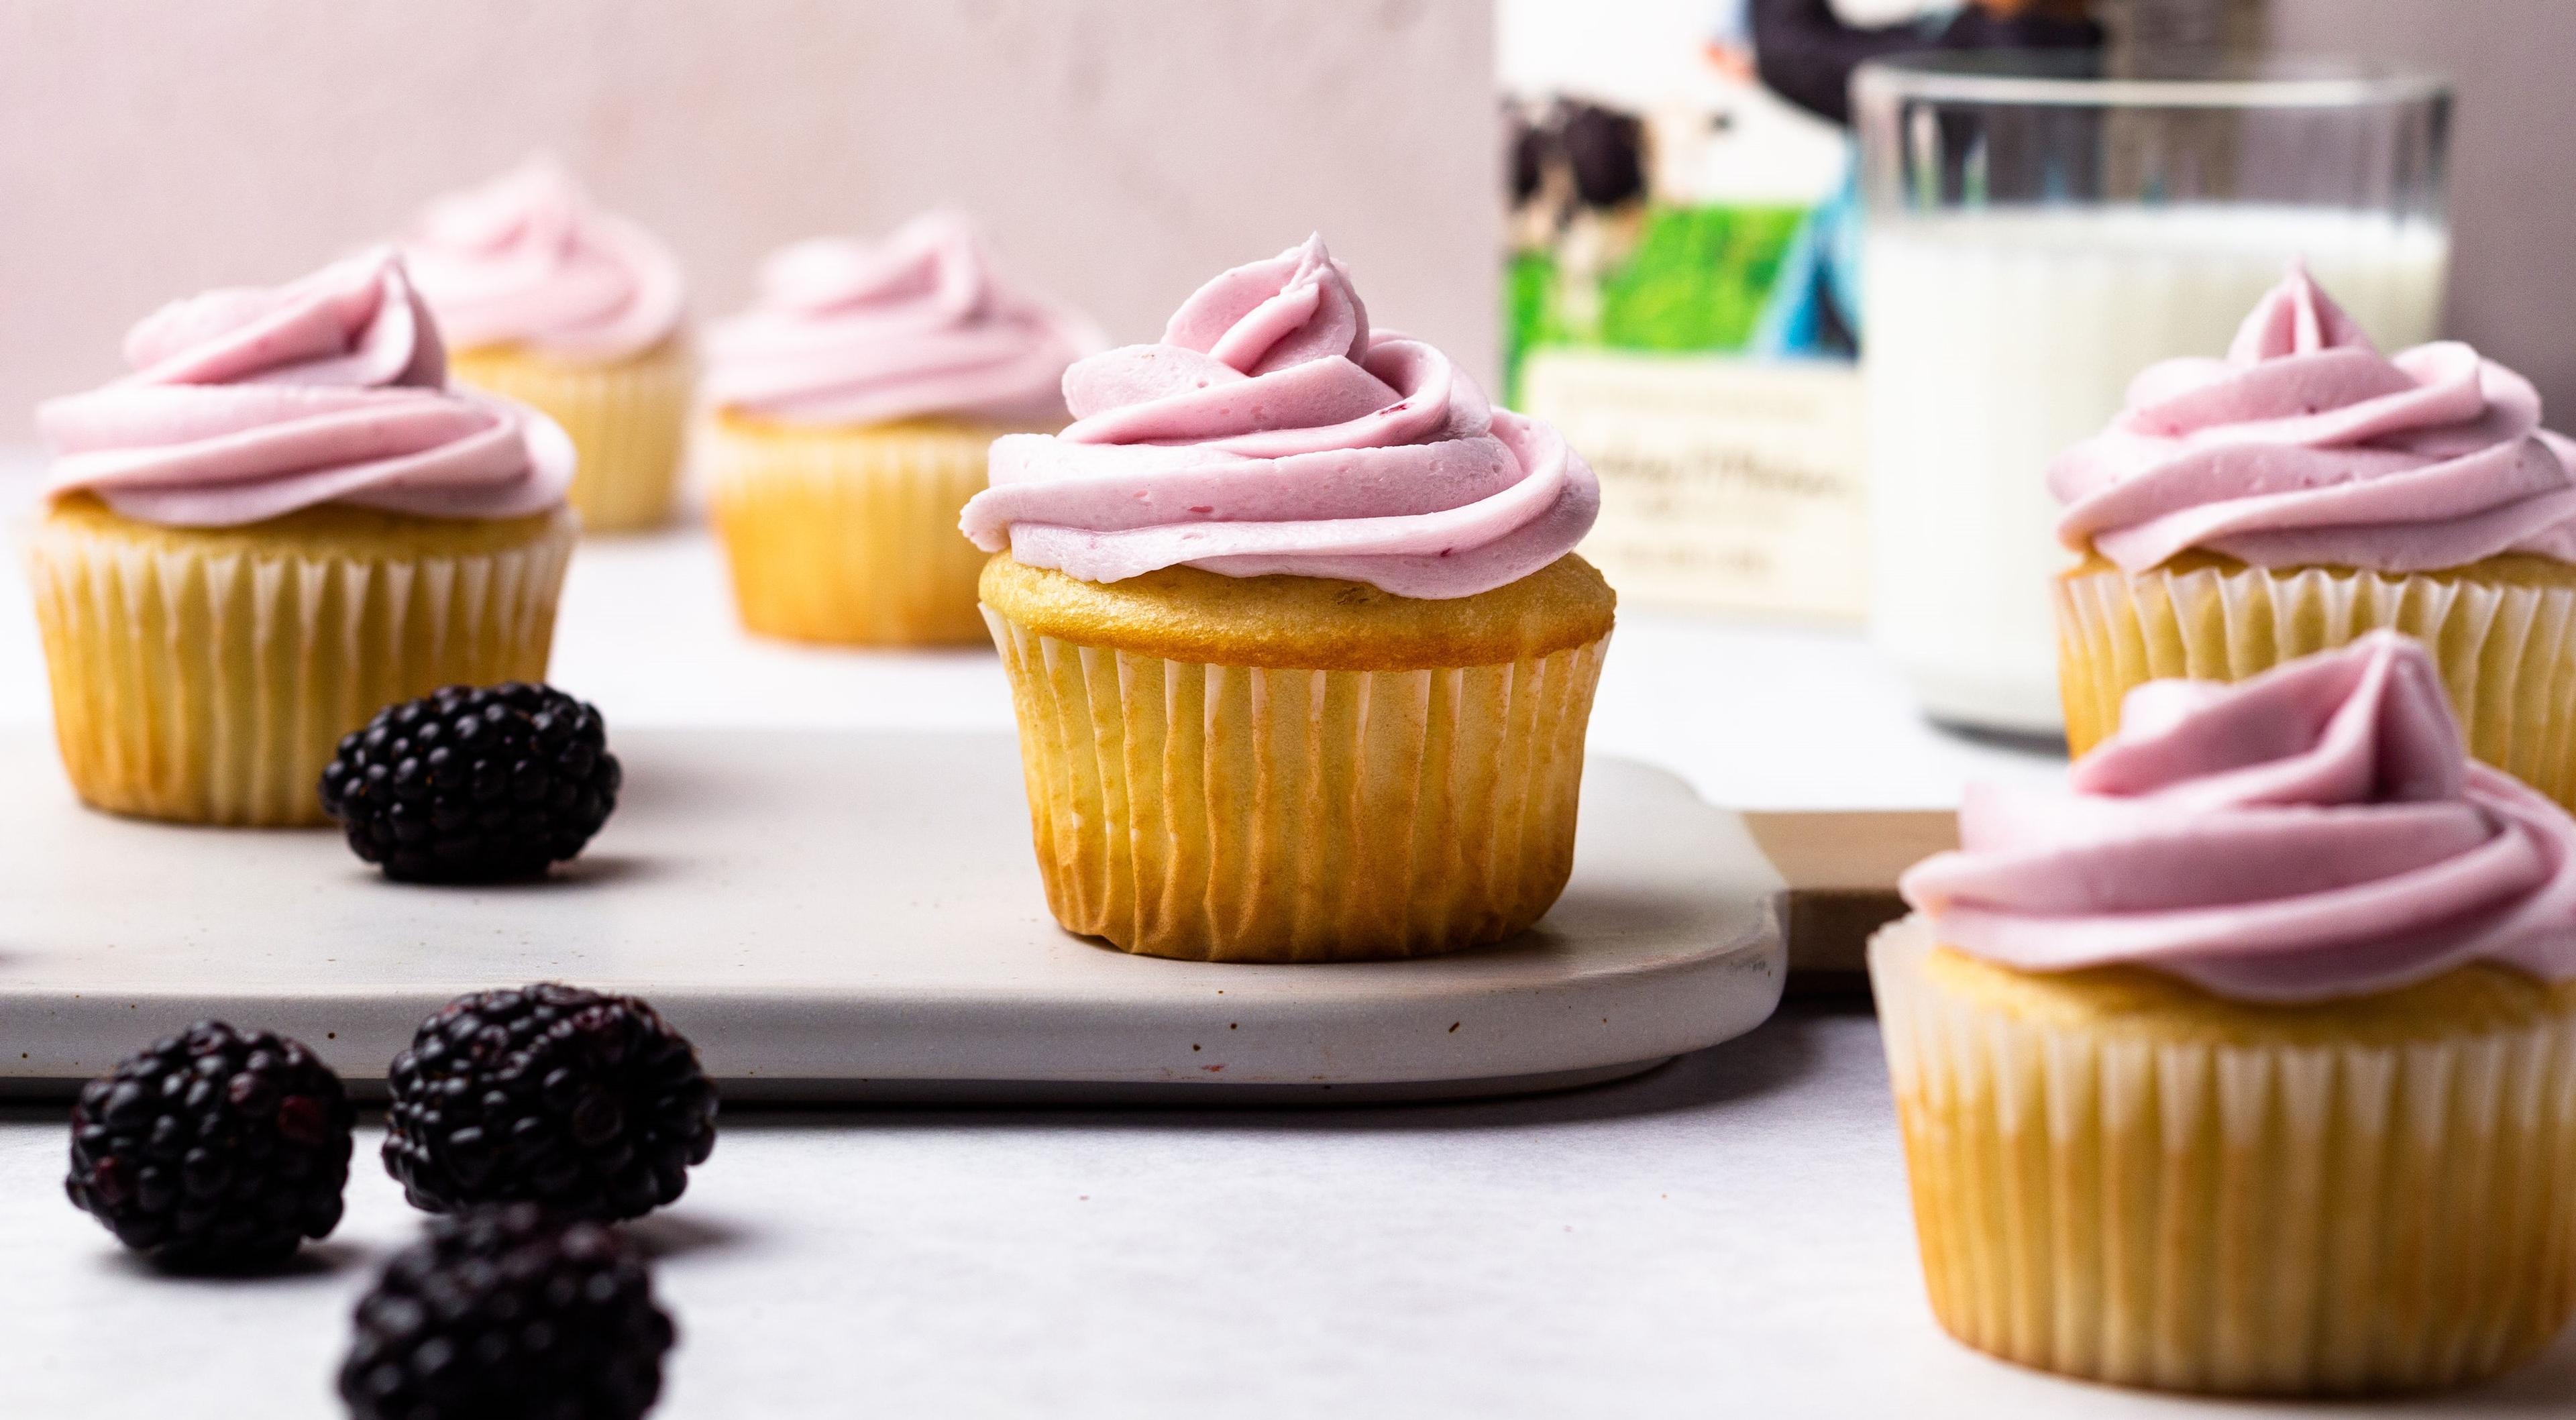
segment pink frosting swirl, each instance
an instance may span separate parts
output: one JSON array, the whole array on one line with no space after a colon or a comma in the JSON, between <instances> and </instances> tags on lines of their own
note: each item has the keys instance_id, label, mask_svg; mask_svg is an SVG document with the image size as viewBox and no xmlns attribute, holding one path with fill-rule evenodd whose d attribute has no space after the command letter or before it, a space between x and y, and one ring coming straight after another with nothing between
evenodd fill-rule
<instances>
[{"instance_id":1,"label":"pink frosting swirl","mask_svg":"<svg viewBox=\"0 0 2576 1420\"><path fill-rule=\"evenodd\" d=\"M2204 548L2264 567L2334 564L2392 573L2456 567L2500 552L2524 551L2576 562L2576 442L2540 428L2541 400L2530 382L2457 342L2436 342L2384 357L2297 265L2244 321L2225 359L2179 359L2150 366L2131 384L2126 407L2105 432L2064 452L2049 469L2050 488L2067 507L2058 534L2072 549L2090 546L2124 569L2141 572L2189 548Z\"/></svg>"},{"instance_id":2,"label":"pink frosting swirl","mask_svg":"<svg viewBox=\"0 0 2576 1420\"><path fill-rule=\"evenodd\" d=\"M1184 301L1157 344L1122 347L1079 362L1063 379L1074 423L1057 436L1007 436L991 450L991 487L968 504L961 526L980 547L1087 580L1109 583L1175 564L1236 576L1290 574L1364 582L1401 596L1431 599L1469 596L1525 577L1571 551L1597 517L1600 491L1591 470L1548 425L1491 407L1478 387L1430 344L1372 329L1346 269L1313 237L1277 257L1226 271Z\"/></svg>"},{"instance_id":3,"label":"pink frosting swirl","mask_svg":"<svg viewBox=\"0 0 2576 1420\"><path fill-rule=\"evenodd\" d=\"M134 373L91 392L49 400L38 409L38 428L53 453L50 493L93 492L126 517L169 526L240 526L329 501L439 518L509 518L559 506L574 469L573 446L552 420L514 403L446 386L443 348L432 320L394 252L380 248L275 289L225 288L171 304L132 328L124 349Z\"/></svg>"},{"instance_id":4,"label":"pink frosting swirl","mask_svg":"<svg viewBox=\"0 0 2576 1420\"><path fill-rule=\"evenodd\" d=\"M2576 976L2576 820L2510 775L2468 760L2438 672L2420 643L2376 631L2339 650L2307 657L2235 685L2174 680L2147 683L2126 699L2121 732L2073 766L2070 795L1977 787L1960 810L1961 850L1930 857L1903 876L1900 889L1948 945L2010 967L2045 972L2124 963L2164 970L2231 999L2295 1003L2405 986L2470 961L2492 961L2556 983Z\"/></svg>"},{"instance_id":5,"label":"pink frosting swirl","mask_svg":"<svg viewBox=\"0 0 2576 1420\"><path fill-rule=\"evenodd\" d=\"M755 308L716 327L709 336L706 393L716 405L800 423L865 424L936 414L1051 426L1063 417L1058 385L1068 365L1105 342L1091 322L1070 310L1022 293L1000 278L974 225L953 213L934 212L915 219L878 244L823 237L788 246L763 264Z\"/></svg>"},{"instance_id":6,"label":"pink frosting swirl","mask_svg":"<svg viewBox=\"0 0 2576 1420\"><path fill-rule=\"evenodd\" d=\"M631 358L671 338L682 318L684 286L678 262L666 246L635 224L597 209L574 181L550 161L536 159L483 186L448 196L431 205L404 249L407 266L450 343L461 349L514 343L573 360L604 362Z\"/></svg>"}]
</instances>

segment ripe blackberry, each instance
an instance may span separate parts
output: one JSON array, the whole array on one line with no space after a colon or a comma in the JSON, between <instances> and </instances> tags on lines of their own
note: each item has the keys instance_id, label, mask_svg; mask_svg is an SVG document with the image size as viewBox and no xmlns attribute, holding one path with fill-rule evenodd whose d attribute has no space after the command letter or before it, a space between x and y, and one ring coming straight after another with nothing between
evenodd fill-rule
<instances>
[{"instance_id":1,"label":"ripe blackberry","mask_svg":"<svg viewBox=\"0 0 2576 1420\"><path fill-rule=\"evenodd\" d=\"M688 1168L707 1159L714 1145L717 1096L690 1043L643 1001L553 983L461 996L426 1021L389 1069L390 1102L383 1158L415 1206L438 1212L484 1202L531 1199L568 1215L611 1220L635 1217L682 1195Z\"/></svg>"},{"instance_id":2,"label":"ripe blackberry","mask_svg":"<svg viewBox=\"0 0 2576 1420\"><path fill-rule=\"evenodd\" d=\"M350 1158L353 1111L340 1078L300 1043L266 1032L243 1033L221 1022L198 1022L181 1034L159 1040L84 1087L73 1112L67 1193L74 1205L98 1217L126 1246L172 1268L243 1268L283 1262L306 1237L321 1239L338 1224Z\"/></svg>"},{"instance_id":3,"label":"ripe blackberry","mask_svg":"<svg viewBox=\"0 0 2576 1420\"><path fill-rule=\"evenodd\" d=\"M355 1420L497 1420L501 1417L559 1417L563 1420L634 1420L652 1407L661 1387L661 1362L676 1338L673 1323L655 1303L648 1267L632 1244L604 1224L562 1220L528 1203L481 1209L429 1222L426 1239L397 1253L355 1311L355 1339L339 1373L339 1391Z\"/></svg>"},{"instance_id":4,"label":"ripe blackberry","mask_svg":"<svg viewBox=\"0 0 2576 1420\"><path fill-rule=\"evenodd\" d=\"M614 809L622 768L605 746L604 723L595 708L549 687L512 683L490 688L455 686L381 710L365 727L344 737L319 783L323 809L343 824L352 850L394 879L419 882L488 882L530 878L578 854Z\"/></svg>"}]
</instances>

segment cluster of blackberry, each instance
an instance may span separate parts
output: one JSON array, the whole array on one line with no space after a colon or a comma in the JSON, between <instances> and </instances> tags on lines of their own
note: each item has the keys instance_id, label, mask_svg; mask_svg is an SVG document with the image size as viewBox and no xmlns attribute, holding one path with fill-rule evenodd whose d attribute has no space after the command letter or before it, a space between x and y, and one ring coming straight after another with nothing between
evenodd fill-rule
<instances>
[{"instance_id":1,"label":"cluster of blackberry","mask_svg":"<svg viewBox=\"0 0 2576 1420\"><path fill-rule=\"evenodd\" d=\"M612 813L623 780L620 762L607 750L604 723L596 708L550 687L515 683L488 688L453 686L385 709L343 739L319 782L322 806L343 828L352 850L396 880L437 883L495 882L535 877L578 854Z\"/></svg>"},{"instance_id":2,"label":"cluster of blackberry","mask_svg":"<svg viewBox=\"0 0 2576 1420\"><path fill-rule=\"evenodd\" d=\"M641 1000L548 984L459 997L430 1018L392 1063L384 1163L416 1206L438 1213L481 1202L530 1200L567 1215L604 1220L633 1218L681 1196L688 1168L705 1160L714 1145L717 1098L690 1044Z\"/></svg>"},{"instance_id":3,"label":"cluster of blackberry","mask_svg":"<svg viewBox=\"0 0 2576 1420\"><path fill-rule=\"evenodd\" d=\"M200 1022L181 1034L160 1039L83 1088L73 1112L67 1193L74 1205L99 1217L127 1247L176 1270L260 1268L291 1256L305 1238L323 1238L338 1225L352 1147L353 1110L340 1078L300 1043L266 1032L244 1033L218 1022Z\"/></svg>"},{"instance_id":4,"label":"cluster of blackberry","mask_svg":"<svg viewBox=\"0 0 2576 1420\"><path fill-rule=\"evenodd\" d=\"M645 1002L555 983L458 997L426 1021L392 1064L384 1163L414 1205L435 1214L424 1240L394 1257L355 1313L355 1338L338 1389L357 1420L475 1420L537 1414L632 1420L654 1404L675 1328L657 1304L644 1257L612 1224L674 1201L714 1146L717 1097L692 1045ZM133 1250L172 1270L235 1271L275 1266L340 1222L355 1112L340 1078L301 1042L203 1021L134 1055L83 1089L73 1115L68 1196ZM457 883L529 879L578 854L614 810L623 775L595 708L545 686L511 684L488 688L458 686L387 708L345 739L320 780L320 799L359 856L396 880Z\"/></svg>"},{"instance_id":5,"label":"cluster of blackberry","mask_svg":"<svg viewBox=\"0 0 2576 1420\"><path fill-rule=\"evenodd\" d=\"M355 1339L339 1374L338 1389L355 1420L486 1420L498 1416L559 1415L595 1420L632 1420L648 1411L661 1390L661 1361L676 1339L671 1319L656 1303L643 1256L621 1232L593 1221L567 1221L533 1203L490 1206L431 1220L424 1239L396 1255L355 1311Z\"/></svg>"},{"instance_id":6,"label":"cluster of blackberry","mask_svg":"<svg viewBox=\"0 0 2576 1420\"><path fill-rule=\"evenodd\" d=\"M431 1017L393 1063L385 1162L415 1205L437 1213L425 1240L395 1257L356 1312L356 1340L340 1375L341 1394L359 1420L482 1420L502 1414L558 1414L630 1420L653 1404L674 1332L639 1253L611 1224L674 1200L714 1146L717 1099L691 1044L645 1002L552 983L462 996ZM302 1043L205 1021L147 1047L83 1089L73 1116L68 1195L133 1249L174 1270L240 1270L276 1265L338 1224L352 1145L353 1110L340 1078Z\"/></svg>"}]
</instances>

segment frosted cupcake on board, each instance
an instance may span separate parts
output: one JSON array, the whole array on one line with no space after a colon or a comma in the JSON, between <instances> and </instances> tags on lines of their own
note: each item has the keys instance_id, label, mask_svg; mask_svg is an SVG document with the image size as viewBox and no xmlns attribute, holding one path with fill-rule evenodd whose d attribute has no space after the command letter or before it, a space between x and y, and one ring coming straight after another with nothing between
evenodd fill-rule
<instances>
[{"instance_id":1,"label":"frosted cupcake on board","mask_svg":"<svg viewBox=\"0 0 2576 1420\"><path fill-rule=\"evenodd\" d=\"M883 645L980 643L986 637L974 594L983 559L957 532L958 512L986 483L986 454L997 435L1058 429L1066 420L1059 385L1068 364L1106 343L1092 324L1070 309L1023 292L1000 275L976 227L957 214L932 212L874 243L824 237L786 247L764 263L755 306L712 330L706 395L714 410L708 440L715 517L728 554L740 616L753 632L802 641Z\"/></svg>"},{"instance_id":2,"label":"frosted cupcake on board","mask_svg":"<svg viewBox=\"0 0 2576 1420\"><path fill-rule=\"evenodd\" d=\"M551 420L516 403L449 385L439 333L399 259L390 249L366 253L275 289L221 289L167 306L133 328L124 345L133 373L95 390L45 402L36 420L52 456L46 510L30 543L31 569L62 760L80 797L110 811L187 822L276 826L322 822L316 783L339 738L382 706L452 683L542 679L576 520L563 501L576 464L572 444Z\"/></svg>"},{"instance_id":3,"label":"frosted cupcake on board","mask_svg":"<svg viewBox=\"0 0 2576 1420\"><path fill-rule=\"evenodd\" d=\"M524 402L556 419L580 453L570 500L588 531L647 529L666 520L674 501L691 390L691 361L681 329L686 291L677 259L662 242L634 222L599 209L567 173L542 157L482 186L444 197L430 206L404 244L404 258L450 345L450 371L458 381Z\"/></svg>"},{"instance_id":4,"label":"frosted cupcake on board","mask_svg":"<svg viewBox=\"0 0 2576 1420\"><path fill-rule=\"evenodd\" d=\"M1869 959L1904 1134L1922 1259L1936 1316L1959 1339L2013 1361L2091 1379L2182 1390L2318 1396L2466 1384L2545 1348L2576 1310L2576 821L2544 795L2466 755L2433 658L2421 644L2384 630L2231 685L2165 680L2131 692L2121 730L2073 766L2070 793L1974 789L1960 811L1961 850L1926 859L1901 880L1914 913L1874 940Z\"/></svg>"},{"instance_id":5,"label":"frosted cupcake on board","mask_svg":"<svg viewBox=\"0 0 2576 1420\"><path fill-rule=\"evenodd\" d=\"M1614 610L1611 589L1572 549L1598 514L1594 475L1550 427L1489 405L1476 385L1430 344L1373 329L1348 272L1317 240L1219 275L1182 303L1158 343L1114 349L1074 364L1063 384L1074 422L1058 434L1005 437L992 448L992 487L967 505L962 526L990 558L981 597L1014 687L1037 858L1058 921L1132 952L1199 959L1287 962L1424 955L1490 943L1529 927L1555 902L1570 869L1586 724Z\"/></svg>"},{"instance_id":6,"label":"frosted cupcake on board","mask_svg":"<svg viewBox=\"0 0 2576 1420\"><path fill-rule=\"evenodd\" d=\"M2457 342L2437 342L2385 356L2301 269L2294 268L2245 320L2225 358L2165 361L2139 374L2111 427L2058 457L2048 477L2065 510L2059 536L2086 559L2056 583L2061 682L2071 748L2079 754L2117 729L2122 696L2141 682L2166 676L2235 680L2383 626L2420 638L2434 654L2474 753L2566 804L2576 804L2576 443L2541 427L2541 399L2528 381Z\"/></svg>"}]
</instances>

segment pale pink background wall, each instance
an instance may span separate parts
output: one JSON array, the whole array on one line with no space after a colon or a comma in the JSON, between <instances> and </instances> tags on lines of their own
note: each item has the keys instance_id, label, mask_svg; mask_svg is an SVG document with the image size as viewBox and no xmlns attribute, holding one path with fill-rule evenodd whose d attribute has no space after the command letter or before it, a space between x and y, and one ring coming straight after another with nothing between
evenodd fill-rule
<instances>
[{"instance_id":1,"label":"pale pink background wall","mask_svg":"<svg viewBox=\"0 0 2576 1420\"><path fill-rule=\"evenodd\" d=\"M2449 75L2456 84L2450 189L2454 246L2445 325L2453 333L2534 379L2551 425L2576 429L2576 179L2576 0L2270 0L2273 43L2296 52L2356 54L2433 68Z\"/></svg>"},{"instance_id":2,"label":"pale pink background wall","mask_svg":"<svg viewBox=\"0 0 2576 1420\"><path fill-rule=\"evenodd\" d=\"M540 145L559 155L605 199L667 235L698 282L697 312L722 314L745 297L752 263L774 243L820 231L876 231L931 203L978 212L1018 272L1092 309L1119 339L1150 339L1176 300L1220 267L1276 252L1317 227L1352 266L1378 321L1448 344L1472 369L1491 369L1495 345L1497 190L1490 0L123 0L0 0L0 444L26 441L29 404L113 374L121 329L163 299L211 284L279 280L403 223L424 197L492 173Z\"/></svg>"}]
</instances>

